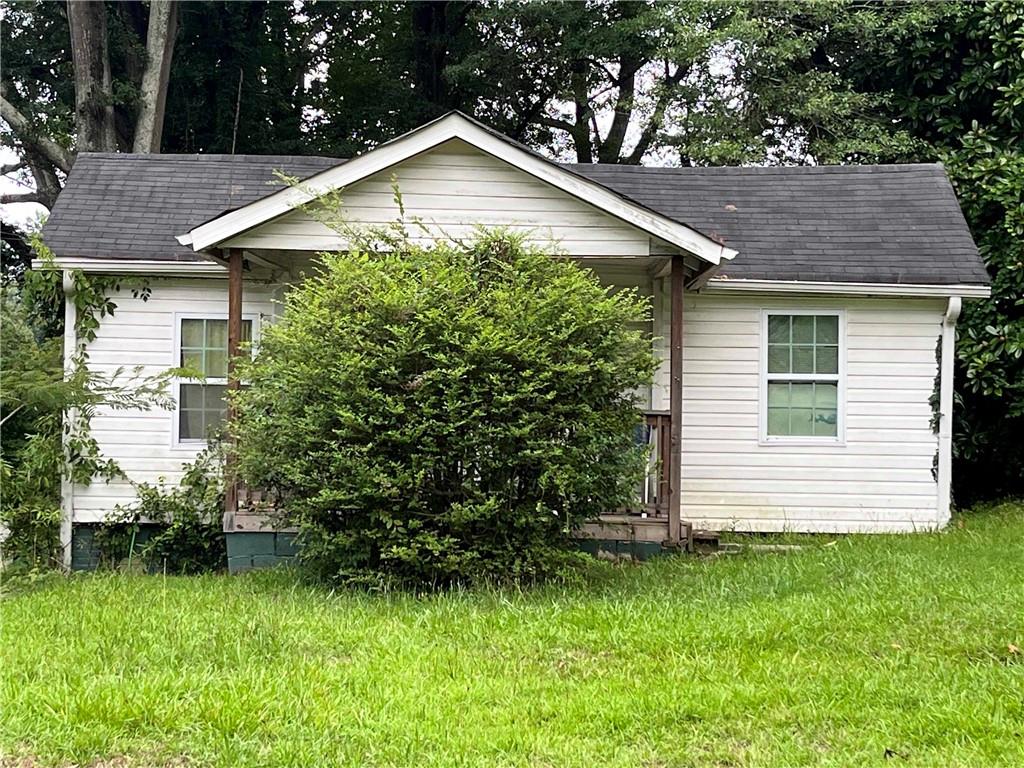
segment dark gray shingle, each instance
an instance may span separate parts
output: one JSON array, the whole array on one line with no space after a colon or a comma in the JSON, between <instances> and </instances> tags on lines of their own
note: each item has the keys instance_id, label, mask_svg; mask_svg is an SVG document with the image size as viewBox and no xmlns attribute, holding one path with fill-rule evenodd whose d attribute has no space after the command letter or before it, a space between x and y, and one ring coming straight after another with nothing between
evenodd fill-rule
<instances>
[{"instance_id":1,"label":"dark gray shingle","mask_svg":"<svg viewBox=\"0 0 1024 768\"><path fill-rule=\"evenodd\" d=\"M225 211L244 206L282 187L274 173L279 172L303 179L344 162L338 158L303 156L203 155L140 155L105 153L80 153L42 232L45 244L59 257L69 257L187 261L204 260L188 246L179 245L175 237Z\"/></svg>"},{"instance_id":2,"label":"dark gray shingle","mask_svg":"<svg viewBox=\"0 0 1024 768\"><path fill-rule=\"evenodd\" d=\"M733 262L725 264L720 273L731 278L938 284L988 284L988 277L945 172L940 165L737 168L654 168L608 165L566 165L568 169L604 185L623 196L718 239L740 252ZM290 156L150 155L84 153L79 156L43 231L45 241L57 256L188 261L201 259L174 237L223 212L249 203L277 189L275 170L304 179L344 161L335 158Z\"/></svg>"},{"instance_id":3,"label":"dark gray shingle","mask_svg":"<svg viewBox=\"0 0 1024 768\"><path fill-rule=\"evenodd\" d=\"M604 165L574 165L570 168L671 218L684 222L740 251L738 256L720 269L720 274L736 279L758 279L937 284L988 284L988 276L943 167L937 163L871 166L662 168Z\"/></svg>"}]
</instances>

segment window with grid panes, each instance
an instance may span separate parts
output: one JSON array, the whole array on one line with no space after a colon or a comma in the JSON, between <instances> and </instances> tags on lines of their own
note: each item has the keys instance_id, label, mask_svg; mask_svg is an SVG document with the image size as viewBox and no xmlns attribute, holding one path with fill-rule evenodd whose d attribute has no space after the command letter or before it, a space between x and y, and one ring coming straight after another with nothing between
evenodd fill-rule
<instances>
[{"instance_id":1,"label":"window with grid panes","mask_svg":"<svg viewBox=\"0 0 1024 768\"><path fill-rule=\"evenodd\" d=\"M178 440L183 441L199 441L207 439L208 435L223 422L226 410L225 396L227 385L228 336L226 319L182 318L179 332L179 365L203 377L203 382L182 382L179 386L179 407ZM242 342L251 340L252 320L242 320Z\"/></svg>"},{"instance_id":2,"label":"window with grid panes","mask_svg":"<svg viewBox=\"0 0 1024 768\"><path fill-rule=\"evenodd\" d=\"M767 317L766 360L765 380L766 392L766 434L767 438L786 437L838 437L840 368L840 318L838 314L793 314L769 312Z\"/></svg>"}]
</instances>

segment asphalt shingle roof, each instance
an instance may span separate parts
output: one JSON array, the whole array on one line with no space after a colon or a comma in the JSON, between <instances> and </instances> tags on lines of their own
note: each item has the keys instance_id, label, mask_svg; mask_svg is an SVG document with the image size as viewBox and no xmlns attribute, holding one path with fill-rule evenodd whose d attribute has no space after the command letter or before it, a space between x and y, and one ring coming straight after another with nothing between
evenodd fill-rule
<instances>
[{"instance_id":1,"label":"asphalt shingle roof","mask_svg":"<svg viewBox=\"0 0 1024 768\"><path fill-rule=\"evenodd\" d=\"M735 279L757 279L938 284L987 284L989 279L943 166L936 164L864 166L660 168L606 165L576 165L571 168L669 217L690 225L738 250L739 254L719 272Z\"/></svg>"},{"instance_id":2,"label":"asphalt shingle roof","mask_svg":"<svg viewBox=\"0 0 1024 768\"><path fill-rule=\"evenodd\" d=\"M303 179L344 162L338 158L304 156L200 155L149 155L106 153L80 153L43 229L43 240L56 256L136 260L203 261L189 246L181 246L175 238L221 213L246 205L283 187L274 174L278 171Z\"/></svg>"},{"instance_id":3,"label":"asphalt shingle roof","mask_svg":"<svg viewBox=\"0 0 1024 768\"><path fill-rule=\"evenodd\" d=\"M732 262L724 264L719 274L735 279L756 279L923 284L987 284L989 279L942 166L918 165L744 168L656 168L610 165L569 165L565 167L647 207L724 242L740 252ZM174 238L225 211L253 202L280 187L275 170L304 179L344 161L334 158L304 156L148 155L81 153L43 230L44 240L58 257L192 261L202 258Z\"/></svg>"}]
</instances>

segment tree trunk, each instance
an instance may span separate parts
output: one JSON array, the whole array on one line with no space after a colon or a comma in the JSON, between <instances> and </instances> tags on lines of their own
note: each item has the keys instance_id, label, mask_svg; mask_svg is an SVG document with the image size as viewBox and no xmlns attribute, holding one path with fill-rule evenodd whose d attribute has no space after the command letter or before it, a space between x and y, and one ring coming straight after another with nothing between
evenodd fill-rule
<instances>
[{"instance_id":1,"label":"tree trunk","mask_svg":"<svg viewBox=\"0 0 1024 768\"><path fill-rule=\"evenodd\" d=\"M108 44L106 7L102 0L71 0L67 3L75 83L75 119L79 151L113 151L117 150Z\"/></svg>"},{"instance_id":2,"label":"tree trunk","mask_svg":"<svg viewBox=\"0 0 1024 768\"><path fill-rule=\"evenodd\" d=\"M137 118L133 147L133 153L159 153L160 149L169 76L177 27L177 0L151 0L147 37L147 60L141 83L139 112Z\"/></svg>"},{"instance_id":3,"label":"tree trunk","mask_svg":"<svg viewBox=\"0 0 1024 768\"><path fill-rule=\"evenodd\" d=\"M620 155L633 113L637 73L644 62L627 54L619 56L619 69L616 82L618 93L615 103L613 120L606 137L598 150L598 161L602 163L620 163Z\"/></svg>"},{"instance_id":4,"label":"tree trunk","mask_svg":"<svg viewBox=\"0 0 1024 768\"><path fill-rule=\"evenodd\" d=\"M412 30L411 41L412 75L417 90L422 93L429 102L443 109L451 109L460 106L457 94L451 92L445 77L445 70L449 62L453 41L465 24L472 4L467 2L452 2L448 0L430 0L410 4Z\"/></svg>"},{"instance_id":5,"label":"tree trunk","mask_svg":"<svg viewBox=\"0 0 1024 768\"><path fill-rule=\"evenodd\" d=\"M575 112L573 127L571 132L577 156L577 162L583 164L589 164L594 162L593 142L595 138L599 141L599 135L591 136L591 121L594 116L594 112L588 100L589 96L586 75L582 62L571 78Z\"/></svg>"}]
</instances>

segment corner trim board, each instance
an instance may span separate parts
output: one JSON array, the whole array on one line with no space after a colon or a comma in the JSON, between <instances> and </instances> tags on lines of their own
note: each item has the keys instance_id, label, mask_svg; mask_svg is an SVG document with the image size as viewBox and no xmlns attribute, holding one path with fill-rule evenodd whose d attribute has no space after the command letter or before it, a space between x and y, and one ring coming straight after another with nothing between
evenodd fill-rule
<instances>
[{"instance_id":1,"label":"corner trim board","mask_svg":"<svg viewBox=\"0 0 1024 768\"><path fill-rule=\"evenodd\" d=\"M71 374L77 347L76 323L77 319L77 309L74 299L75 285L72 271L66 268L63 272L64 314L63 363L65 376ZM74 516L74 484L65 470L60 479L61 499L61 518L59 532L62 568L69 573L72 565L72 539ZM69 462L68 443L70 436L69 431L76 419L75 409L70 409L65 416L65 428L61 431L65 462Z\"/></svg>"},{"instance_id":2,"label":"corner trim board","mask_svg":"<svg viewBox=\"0 0 1024 768\"><path fill-rule=\"evenodd\" d=\"M937 483L937 507L939 527L945 527L951 516L952 448L952 429L954 402L953 382L956 332L956 324L962 308L961 297L950 297L942 323L940 373L938 454L936 479Z\"/></svg>"}]
</instances>

